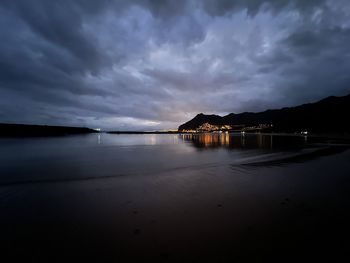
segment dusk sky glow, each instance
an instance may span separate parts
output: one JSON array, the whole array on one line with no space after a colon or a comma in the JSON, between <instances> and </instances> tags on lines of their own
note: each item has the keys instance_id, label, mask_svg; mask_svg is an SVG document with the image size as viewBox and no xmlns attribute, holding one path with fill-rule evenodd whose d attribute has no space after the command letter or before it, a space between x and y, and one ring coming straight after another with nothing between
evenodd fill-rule
<instances>
[{"instance_id":1,"label":"dusk sky glow","mask_svg":"<svg viewBox=\"0 0 350 263\"><path fill-rule=\"evenodd\" d=\"M331 95L345 95L350 93L350 2L346 0L275 0L265 1L251 0L223 1L207 0L166 0L138 0L132 1L110 0L66 0L58 1L36 0L1 0L0 8L0 122L98 127L111 130L150 130L176 128L199 113L224 115L232 112L255 111L292 106L315 101Z\"/></svg>"}]
</instances>

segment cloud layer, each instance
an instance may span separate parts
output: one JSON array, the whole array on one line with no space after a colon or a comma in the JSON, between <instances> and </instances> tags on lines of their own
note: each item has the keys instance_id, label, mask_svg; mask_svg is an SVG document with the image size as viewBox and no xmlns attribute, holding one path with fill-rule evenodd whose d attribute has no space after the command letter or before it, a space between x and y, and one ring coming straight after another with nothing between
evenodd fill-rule
<instances>
[{"instance_id":1,"label":"cloud layer","mask_svg":"<svg viewBox=\"0 0 350 263\"><path fill-rule=\"evenodd\" d=\"M60 1L32 0L5 0L0 3L0 111L0 122L49 124L100 127L107 129L148 129L174 128L199 112L223 114L233 112L256 111L299 104L314 101L329 95L344 95L350 92L350 3L346 0L327 1L323 0L272 0L268 1L248 0L220 0L165 1L137 0L133 1L111 0L96 1L92 0Z\"/></svg>"}]
</instances>

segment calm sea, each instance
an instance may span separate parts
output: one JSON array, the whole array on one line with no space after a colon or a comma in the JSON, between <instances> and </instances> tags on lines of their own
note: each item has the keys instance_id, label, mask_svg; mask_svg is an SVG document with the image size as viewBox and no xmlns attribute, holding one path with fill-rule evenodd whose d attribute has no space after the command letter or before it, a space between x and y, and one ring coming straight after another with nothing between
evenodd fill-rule
<instances>
[{"instance_id":1,"label":"calm sea","mask_svg":"<svg viewBox=\"0 0 350 263\"><path fill-rule=\"evenodd\" d=\"M34 262L52 262L92 260L99 262L157 261L172 262L201 262L208 260L215 262L269 261L270 259L295 260L302 256L309 259L336 259L347 256L350 200L349 195L350 156L345 143L340 141L301 136L291 136L251 134L151 135L117 135L100 133L86 135L45 138L0 138L0 235L2 255Z\"/></svg>"},{"instance_id":2,"label":"calm sea","mask_svg":"<svg viewBox=\"0 0 350 263\"><path fill-rule=\"evenodd\" d=\"M154 134L142 135L115 135L102 133L85 135L47 138L0 139L0 185L72 180L95 179L108 177L131 176L162 173L176 169L193 169L216 166L246 163L266 158L282 157L286 154L299 151L310 146L306 137L294 136L248 135L211 134L191 135L158 135Z\"/></svg>"}]
</instances>

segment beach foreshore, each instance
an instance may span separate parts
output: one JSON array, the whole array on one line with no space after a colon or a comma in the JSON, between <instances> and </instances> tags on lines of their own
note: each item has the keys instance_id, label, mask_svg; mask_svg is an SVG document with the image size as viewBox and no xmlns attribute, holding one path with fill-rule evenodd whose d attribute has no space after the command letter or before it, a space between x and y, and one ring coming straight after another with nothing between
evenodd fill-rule
<instances>
[{"instance_id":1,"label":"beach foreshore","mask_svg":"<svg viewBox=\"0 0 350 263\"><path fill-rule=\"evenodd\" d=\"M0 186L1 206L1 238L3 253L15 259L24 258L32 262L61 262L73 259L126 262L145 260L156 262L253 262L309 260L344 260L349 256L347 252L350 216L347 208L349 204L349 191L350 151L344 150L296 162L289 162L282 166L263 163L259 165L222 165L186 168L136 176L121 176L96 180L85 180Z\"/></svg>"}]
</instances>

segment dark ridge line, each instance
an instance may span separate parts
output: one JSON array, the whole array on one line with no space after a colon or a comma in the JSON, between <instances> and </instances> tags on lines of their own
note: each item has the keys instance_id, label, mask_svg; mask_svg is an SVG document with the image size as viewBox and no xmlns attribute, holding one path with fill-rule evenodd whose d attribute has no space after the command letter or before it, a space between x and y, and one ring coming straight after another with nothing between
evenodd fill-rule
<instances>
[{"instance_id":1,"label":"dark ridge line","mask_svg":"<svg viewBox=\"0 0 350 263\"><path fill-rule=\"evenodd\" d=\"M92 129L84 127L57 126L43 125L16 124L0 123L0 137L6 137L4 138L13 137L17 138L28 137L52 137L56 136L75 135L98 133L99 131Z\"/></svg>"},{"instance_id":2,"label":"dark ridge line","mask_svg":"<svg viewBox=\"0 0 350 263\"><path fill-rule=\"evenodd\" d=\"M223 116L213 114L211 115L198 114L190 120L182 124L178 128L179 131L197 130L202 125L206 123L219 127L215 127L220 130L220 126L227 125L232 126L228 130L264 131L273 132L299 132L307 131L313 133L328 133L350 134L350 125L346 118L346 114L350 109L350 94L339 97L328 97L317 102L299 105L299 106L268 110L260 112L245 112L237 114L231 113L227 115ZM212 130L216 128L204 127L203 130Z\"/></svg>"}]
</instances>

